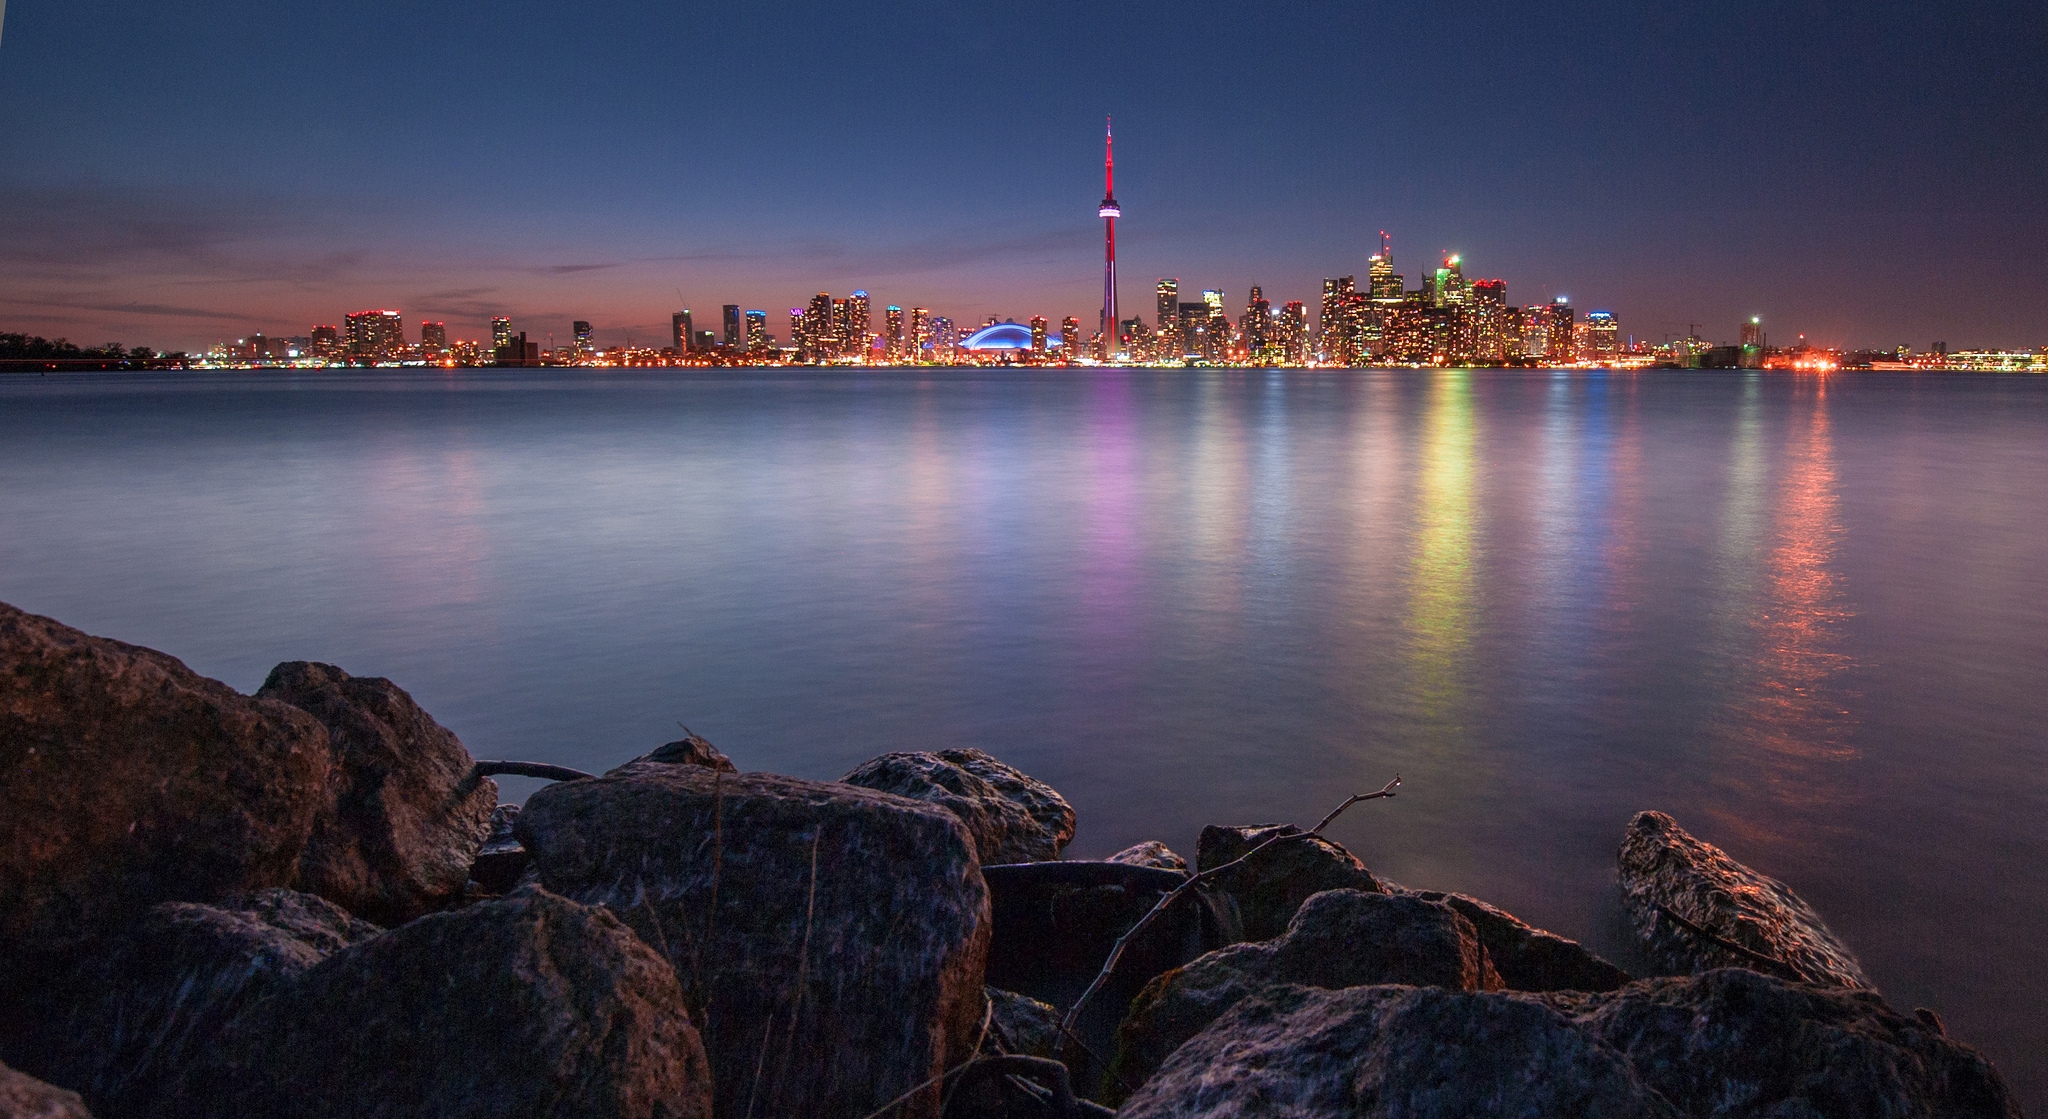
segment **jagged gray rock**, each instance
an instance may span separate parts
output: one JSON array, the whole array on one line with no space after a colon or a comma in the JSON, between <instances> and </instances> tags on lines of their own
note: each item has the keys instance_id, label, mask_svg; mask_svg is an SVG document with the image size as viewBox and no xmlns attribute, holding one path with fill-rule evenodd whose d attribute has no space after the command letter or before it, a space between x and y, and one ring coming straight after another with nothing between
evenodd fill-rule
<instances>
[{"instance_id":1,"label":"jagged gray rock","mask_svg":"<svg viewBox=\"0 0 2048 1119\"><path fill-rule=\"evenodd\" d=\"M1240 866L1209 880L1209 892L1229 900L1236 910L1243 940L1265 940L1281 935L1302 903L1316 893L1333 889L1350 889L1373 893L1390 892L1354 855L1337 843L1318 835L1272 843ZM1302 828L1283 824L1240 826L1207 826L1198 837L1197 871L1206 872L1238 860L1275 836L1303 836Z\"/></svg>"},{"instance_id":2,"label":"jagged gray rock","mask_svg":"<svg viewBox=\"0 0 2048 1119\"><path fill-rule=\"evenodd\" d=\"M702 737L685 729L685 738L664 744L648 754L633 760L693 765L736 774L737 768L731 759Z\"/></svg>"},{"instance_id":3,"label":"jagged gray rock","mask_svg":"<svg viewBox=\"0 0 2048 1119\"><path fill-rule=\"evenodd\" d=\"M1399 891L1409 896L1444 902L1471 921L1506 989L1538 992L1559 990L1612 991L1631 981L1630 974L1581 946L1578 942L1533 927L1490 904L1465 895L1433 891Z\"/></svg>"},{"instance_id":4,"label":"jagged gray rock","mask_svg":"<svg viewBox=\"0 0 2048 1119\"><path fill-rule=\"evenodd\" d=\"M1139 843L1110 856L1106 861L1116 863L1183 871L1188 869L1187 861L1160 841L1152 840Z\"/></svg>"},{"instance_id":5,"label":"jagged gray rock","mask_svg":"<svg viewBox=\"0 0 2048 1119\"><path fill-rule=\"evenodd\" d=\"M172 902L156 906L87 961L74 978L68 1011L58 1029L48 1031L41 1072L77 1088L100 1113L111 1116L141 1115L180 1071L204 1055L225 1025L253 1001L278 990L331 954L382 931L321 898L284 889L271 889L214 906Z\"/></svg>"},{"instance_id":6,"label":"jagged gray rock","mask_svg":"<svg viewBox=\"0 0 2048 1119\"><path fill-rule=\"evenodd\" d=\"M1059 1030L1060 1014L1054 1007L1042 1001L1017 993L991 987L984 990L992 1006L992 1023L1007 1052L1057 1059L1061 1050Z\"/></svg>"},{"instance_id":7,"label":"jagged gray rock","mask_svg":"<svg viewBox=\"0 0 2048 1119\"><path fill-rule=\"evenodd\" d=\"M299 661L276 665L256 695L291 705L310 714L326 728L335 760L331 806L318 817L298 871L297 888L331 899L352 912L383 924L398 924L443 905L459 895L488 830L497 795L496 783L473 772L474 761L457 737L420 708L405 691L385 678L357 678L332 665Z\"/></svg>"},{"instance_id":8,"label":"jagged gray rock","mask_svg":"<svg viewBox=\"0 0 2048 1119\"><path fill-rule=\"evenodd\" d=\"M842 779L846 783L940 805L959 817L975 840L981 864L989 865L1057 860L1075 832L1075 815L1069 803L1049 786L976 749L951 749L935 752L902 752L885 754L862 764Z\"/></svg>"},{"instance_id":9,"label":"jagged gray rock","mask_svg":"<svg viewBox=\"0 0 2048 1119\"><path fill-rule=\"evenodd\" d=\"M1176 1052L1118 1113L1121 1119L1261 1119L1281 1115L1294 1119L1351 1119L1357 1115L1411 1119L1467 1119L1474 1116L1572 1117L1576 1119L1678 1119L1679 1113L1639 1081L1622 1056L1588 1036L1557 1010L1526 997L1426 987L1376 986L1328 990L1283 985L1244 999Z\"/></svg>"},{"instance_id":10,"label":"jagged gray rock","mask_svg":"<svg viewBox=\"0 0 2048 1119\"><path fill-rule=\"evenodd\" d=\"M1973 1049L1945 1037L1939 1027L1894 1011L1874 992L1788 982L1731 967L1691 977L1649 980L1597 996L1555 992L1541 998L1571 1015L1580 1028L1625 1055L1641 1081L1688 1114L1703 1116L1941 1116L1945 1119L2018 1119L2021 1111L1993 1066Z\"/></svg>"},{"instance_id":11,"label":"jagged gray rock","mask_svg":"<svg viewBox=\"0 0 2048 1119\"><path fill-rule=\"evenodd\" d=\"M1817 912L1782 882L1747 867L1713 845L1693 837L1663 812L1645 811L1631 819L1618 855L1624 904L1650 959L1669 974L1689 974L1722 967L1748 967L1804 982L1865 989L1873 987L1852 952L1828 928ZM1671 913L1717 937L1749 950L1736 952L1672 920Z\"/></svg>"},{"instance_id":12,"label":"jagged gray rock","mask_svg":"<svg viewBox=\"0 0 2048 1119\"><path fill-rule=\"evenodd\" d=\"M520 811L519 805L501 804L494 809L490 819L490 830L470 870L470 877L486 892L497 894L510 893L518 884L520 878L530 866L530 856L513 833L513 823Z\"/></svg>"},{"instance_id":13,"label":"jagged gray rock","mask_svg":"<svg viewBox=\"0 0 2048 1119\"><path fill-rule=\"evenodd\" d=\"M337 952L238 1014L149 1113L155 1119L192 1115L249 1115L277 1119L483 1119L491 1117L710 1119L710 1080L705 1056L671 967L612 914L528 887L506 898L430 915Z\"/></svg>"},{"instance_id":14,"label":"jagged gray rock","mask_svg":"<svg viewBox=\"0 0 2048 1119\"><path fill-rule=\"evenodd\" d=\"M1279 985L1289 984L1330 989L1393 983L1467 990L1493 990L1502 987L1471 922L1443 901L1333 889L1313 896L1300 908L1284 935L1271 941L1235 945L1215 951L1156 978L1138 995L1118 1033L1111 1082L1124 1085L1141 1084L1177 1049L1242 1000Z\"/></svg>"},{"instance_id":15,"label":"jagged gray rock","mask_svg":"<svg viewBox=\"0 0 2048 1119\"><path fill-rule=\"evenodd\" d=\"M970 837L957 816L935 805L849 785L760 774L731 775L697 766L638 761L599 778L552 785L532 795L513 826L547 888L615 911L673 963L693 1012L704 1023L721 1115L769 1114L859 1117L969 1056L982 1020L984 970L990 929L989 898ZM940 1095L931 1088L904 1105L903 1116L936 1116Z\"/></svg>"},{"instance_id":16,"label":"jagged gray rock","mask_svg":"<svg viewBox=\"0 0 2048 1119\"><path fill-rule=\"evenodd\" d=\"M316 819L330 799L327 782L333 764L324 727L303 711L271 700L244 696L160 652L93 636L0 603L0 1004L15 1000L21 987L41 982L49 966L98 933L121 926L162 901L213 902L240 892L290 884Z\"/></svg>"},{"instance_id":17,"label":"jagged gray rock","mask_svg":"<svg viewBox=\"0 0 2048 1119\"><path fill-rule=\"evenodd\" d=\"M1673 1118L1939 1116L1949 1119L2018 1119L2020 1111L1997 1073L1981 1055L1890 1009L1873 993L1790 983L1736 968L1690 977L1639 982L1610 993L1471 992L1398 986L1357 987L1331 991L1278 985L1247 998L1177 1050L1119 1113L1125 1119L1285 1115L1298 1119L1397 1115L1414 1119L1477 1115L1669 1117Z\"/></svg>"},{"instance_id":18,"label":"jagged gray rock","mask_svg":"<svg viewBox=\"0 0 2048 1119\"><path fill-rule=\"evenodd\" d=\"M0 1119L93 1119L77 1093L56 1087L0 1064Z\"/></svg>"}]
</instances>

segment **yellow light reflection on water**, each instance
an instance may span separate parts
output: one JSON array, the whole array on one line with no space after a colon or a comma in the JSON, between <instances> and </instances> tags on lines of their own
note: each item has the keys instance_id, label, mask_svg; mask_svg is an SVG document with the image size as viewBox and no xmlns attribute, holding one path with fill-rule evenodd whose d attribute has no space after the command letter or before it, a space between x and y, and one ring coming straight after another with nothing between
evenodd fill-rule
<instances>
[{"instance_id":1,"label":"yellow light reflection on water","mask_svg":"<svg viewBox=\"0 0 2048 1119\"><path fill-rule=\"evenodd\" d=\"M1474 488L1476 438L1469 372L1452 370L1431 382L1418 474L1417 527L1411 573L1409 630L1412 690L1430 737L1439 739L1459 726L1464 697L1465 665L1471 641L1473 613L1475 503Z\"/></svg>"}]
</instances>

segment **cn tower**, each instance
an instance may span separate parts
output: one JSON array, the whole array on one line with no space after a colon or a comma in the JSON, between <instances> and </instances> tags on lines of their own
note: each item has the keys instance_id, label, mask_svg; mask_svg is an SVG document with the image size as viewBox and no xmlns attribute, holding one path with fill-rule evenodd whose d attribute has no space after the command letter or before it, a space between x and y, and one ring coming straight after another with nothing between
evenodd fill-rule
<instances>
[{"instance_id":1,"label":"cn tower","mask_svg":"<svg viewBox=\"0 0 2048 1119\"><path fill-rule=\"evenodd\" d=\"M1121 213L1113 192L1113 121L1106 118L1105 159L1105 194L1099 209L1099 216L1105 221L1105 280L1101 330L1102 346L1100 355L1103 360L1108 361L1116 351L1119 324L1116 281L1116 257L1115 224Z\"/></svg>"}]
</instances>

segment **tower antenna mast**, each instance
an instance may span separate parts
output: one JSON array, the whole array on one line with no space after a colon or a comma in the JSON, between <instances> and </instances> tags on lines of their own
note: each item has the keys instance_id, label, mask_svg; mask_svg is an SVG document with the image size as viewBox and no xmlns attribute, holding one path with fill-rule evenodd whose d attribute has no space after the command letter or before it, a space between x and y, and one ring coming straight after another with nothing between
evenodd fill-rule
<instances>
[{"instance_id":1,"label":"tower antenna mast","mask_svg":"<svg viewBox=\"0 0 2048 1119\"><path fill-rule=\"evenodd\" d=\"M1119 325L1116 283L1115 223L1121 212L1113 191L1113 118L1106 118L1105 145L1105 194L1098 213L1105 222L1105 262L1104 297L1100 335L1102 339L1100 357L1107 362L1116 352Z\"/></svg>"}]
</instances>

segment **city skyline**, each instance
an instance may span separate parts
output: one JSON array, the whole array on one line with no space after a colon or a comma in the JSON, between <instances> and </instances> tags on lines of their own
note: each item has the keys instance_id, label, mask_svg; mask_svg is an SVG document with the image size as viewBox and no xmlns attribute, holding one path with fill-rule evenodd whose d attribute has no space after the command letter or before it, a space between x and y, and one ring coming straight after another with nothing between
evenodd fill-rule
<instances>
[{"instance_id":1,"label":"city skyline","mask_svg":"<svg viewBox=\"0 0 2048 1119\"><path fill-rule=\"evenodd\" d=\"M1758 314L1835 346L2040 346L2048 334L2048 219L2032 193L2048 171L2048 98L2039 25L2015 5L1932 22L1904 9L1861 12L1853 24L1814 4L1754 12L1647 13L1615 3L1513 11L1455 4L1433 12L1099 13L1060 4L1031 9L794 6L770 17L627 2L578 13L517 6L486 25L437 0L405 15L354 2L165 12L128 0L15 10L0 45L0 143L34 156L0 171L0 304L6 328L94 343L116 337L184 348L373 306L451 322L590 319L599 340L662 336L679 287L771 313L804 290L868 288L903 306L952 306L959 321L1040 312L1096 321L1091 134L1110 113L1125 127L1119 268L1310 296L1323 277L1360 272L1384 227L1399 230L1405 259L1464 253L1533 301L1562 293L1602 303L1652 339ZM167 66L77 65L80 58L165 58ZM1058 35L1088 19L1101 36Z\"/></svg>"}]
</instances>

